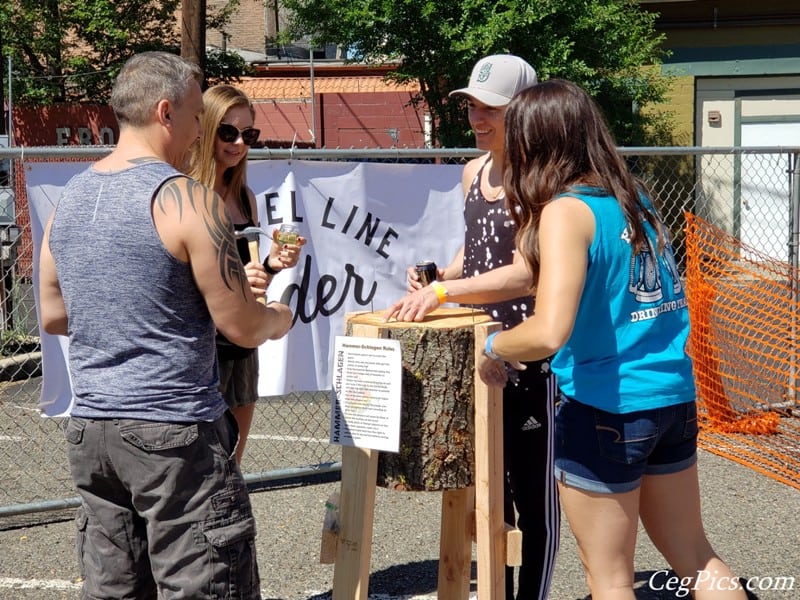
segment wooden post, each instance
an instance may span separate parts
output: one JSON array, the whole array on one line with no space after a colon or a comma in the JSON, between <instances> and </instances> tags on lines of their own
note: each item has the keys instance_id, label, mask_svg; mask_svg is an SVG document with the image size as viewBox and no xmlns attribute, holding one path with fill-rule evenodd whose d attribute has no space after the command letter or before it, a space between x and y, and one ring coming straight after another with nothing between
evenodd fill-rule
<instances>
[{"instance_id":1,"label":"wooden post","mask_svg":"<svg viewBox=\"0 0 800 600\"><path fill-rule=\"evenodd\" d=\"M478 599L499 599L505 597L505 529L503 493L503 438L502 389L485 385L476 372L475 381L475 486L477 560L477 577ZM495 323L489 325L480 325L475 328L475 357L483 353L486 338L492 332L500 329L500 325Z\"/></svg>"},{"instance_id":2,"label":"wooden post","mask_svg":"<svg viewBox=\"0 0 800 600\"><path fill-rule=\"evenodd\" d=\"M475 513L475 495L473 487L443 491L442 498L439 564L438 575L438 600L466 600L469 596L471 576L471 552Z\"/></svg>"},{"instance_id":3,"label":"wooden post","mask_svg":"<svg viewBox=\"0 0 800 600\"><path fill-rule=\"evenodd\" d=\"M201 70L205 72L206 58L206 0L182 0L181 5L181 57L196 64Z\"/></svg>"},{"instance_id":4,"label":"wooden post","mask_svg":"<svg viewBox=\"0 0 800 600\"><path fill-rule=\"evenodd\" d=\"M378 451L345 446L342 450L342 473L339 512L340 524L336 563L334 569L333 600L367 600L371 553L371 544L374 520L374 510L378 455ZM352 329L352 335L356 337L381 337L381 332L373 327L355 324Z\"/></svg>"},{"instance_id":5,"label":"wooden post","mask_svg":"<svg viewBox=\"0 0 800 600\"><path fill-rule=\"evenodd\" d=\"M371 553L371 544L374 520L375 480L377 469L377 451L345 446L342 450L342 475L340 503L340 524L336 563L334 569L333 600L367 600Z\"/></svg>"}]
</instances>

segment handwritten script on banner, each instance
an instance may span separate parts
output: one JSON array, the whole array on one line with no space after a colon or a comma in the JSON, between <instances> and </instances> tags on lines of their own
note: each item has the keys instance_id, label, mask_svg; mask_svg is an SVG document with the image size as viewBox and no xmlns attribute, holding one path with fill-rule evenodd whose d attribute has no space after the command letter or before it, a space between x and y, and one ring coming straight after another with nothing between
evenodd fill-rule
<instances>
[{"instance_id":1,"label":"handwritten script on banner","mask_svg":"<svg viewBox=\"0 0 800 600\"><path fill-rule=\"evenodd\" d=\"M260 371L258 390L260 397L330 389L335 337L344 334L344 317L349 312L382 310L405 294L407 267L422 259L433 259L439 266L446 266L463 243L463 202L460 165L425 165L269 160L248 163L248 181L256 196L261 227L268 232L286 222L294 222L307 240L299 265L276 276L268 289L268 299L286 302L295 314L293 328L284 339L264 343L259 349ZM68 178L86 167L86 163L30 163L25 166L34 245L34 265L38 264L38 257L43 229ZM67 345L62 337L41 333L44 357L41 408L49 416L67 414L72 400L66 361ZM261 258L266 256L269 240L261 240ZM34 288L38 288L38 272L34 269Z\"/></svg>"}]
</instances>

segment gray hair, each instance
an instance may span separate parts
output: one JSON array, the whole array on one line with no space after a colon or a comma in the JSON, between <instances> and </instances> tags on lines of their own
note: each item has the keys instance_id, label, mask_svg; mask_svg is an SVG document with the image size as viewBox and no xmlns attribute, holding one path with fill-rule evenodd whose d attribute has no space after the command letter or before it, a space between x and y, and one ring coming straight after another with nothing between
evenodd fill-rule
<instances>
[{"instance_id":1,"label":"gray hair","mask_svg":"<svg viewBox=\"0 0 800 600\"><path fill-rule=\"evenodd\" d=\"M152 117L155 106L162 100L167 99L176 106L180 106L190 91L190 81L202 82L202 72L198 66L174 54L158 51L149 51L134 55L124 64L116 79L112 90L110 102L120 125L141 126L147 124Z\"/></svg>"}]
</instances>

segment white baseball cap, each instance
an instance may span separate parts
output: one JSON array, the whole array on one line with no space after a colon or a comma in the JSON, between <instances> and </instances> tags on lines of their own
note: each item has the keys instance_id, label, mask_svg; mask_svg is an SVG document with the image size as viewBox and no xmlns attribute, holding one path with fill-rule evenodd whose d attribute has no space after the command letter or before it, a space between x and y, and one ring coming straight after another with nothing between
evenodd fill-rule
<instances>
[{"instance_id":1,"label":"white baseball cap","mask_svg":"<svg viewBox=\"0 0 800 600\"><path fill-rule=\"evenodd\" d=\"M489 106L505 106L519 92L538 83L536 72L532 66L518 56L504 54L487 56L478 61L472 71L468 86L451 92L448 96L461 95L469 96Z\"/></svg>"}]
</instances>

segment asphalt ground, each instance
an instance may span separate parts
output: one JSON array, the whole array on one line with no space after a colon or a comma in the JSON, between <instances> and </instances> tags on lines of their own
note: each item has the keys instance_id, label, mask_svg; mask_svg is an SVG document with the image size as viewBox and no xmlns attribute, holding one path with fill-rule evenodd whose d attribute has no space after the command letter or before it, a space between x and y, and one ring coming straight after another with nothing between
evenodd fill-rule
<instances>
[{"instance_id":1,"label":"asphalt ground","mask_svg":"<svg viewBox=\"0 0 800 600\"><path fill-rule=\"evenodd\" d=\"M713 545L739 575L749 579L761 600L793 600L800 597L800 493L749 468L701 450L699 458L705 525ZM330 598L335 566L319 564L318 558L325 499L339 486L338 472L308 478L270 482L253 491L251 497L258 527L257 550L264 599L321 600ZM441 493L433 492L402 492L377 488L369 594L371 600L436 598ZM0 532L0 599L29 600L77 599L79 595L79 574L75 556L73 510L49 514L50 523L6 525ZM586 599L588 593L567 522L562 527L561 544L551 596L555 600ZM667 580L660 572L668 567L641 531L636 558L637 599L656 600L681 597L661 589ZM473 599L477 582L473 579Z\"/></svg>"}]
</instances>

